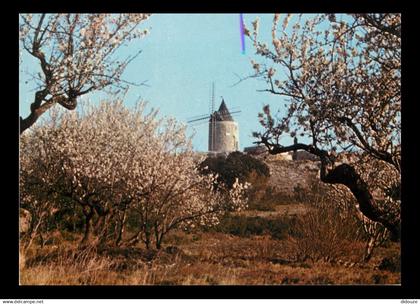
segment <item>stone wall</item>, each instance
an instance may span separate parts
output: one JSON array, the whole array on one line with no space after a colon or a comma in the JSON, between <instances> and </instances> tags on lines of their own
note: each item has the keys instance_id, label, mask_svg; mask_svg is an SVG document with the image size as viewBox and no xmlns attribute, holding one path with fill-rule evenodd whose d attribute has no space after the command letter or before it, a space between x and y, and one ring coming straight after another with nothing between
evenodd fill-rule
<instances>
[{"instance_id":1,"label":"stone wall","mask_svg":"<svg viewBox=\"0 0 420 304\"><path fill-rule=\"evenodd\" d=\"M295 187L299 185L300 188L309 190L313 180L319 179L320 162L316 162L307 160L302 160L292 161L277 159L271 156L266 156L264 159L270 170L270 177L269 181L270 185L278 191L285 194L292 195Z\"/></svg>"},{"instance_id":2,"label":"stone wall","mask_svg":"<svg viewBox=\"0 0 420 304\"><path fill-rule=\"evenodd\" d=\"M320 159L316 156L308 152L303 150L298 150L300 151L296 151L292 152L292 156L293 160L307 160L316 161Z\"/></svg>"}]
</instances>

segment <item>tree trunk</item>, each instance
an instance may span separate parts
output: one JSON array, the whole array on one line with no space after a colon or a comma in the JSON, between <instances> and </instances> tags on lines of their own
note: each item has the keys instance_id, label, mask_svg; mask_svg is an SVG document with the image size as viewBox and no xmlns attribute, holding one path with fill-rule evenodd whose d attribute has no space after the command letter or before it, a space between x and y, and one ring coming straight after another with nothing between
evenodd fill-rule
<instances>
[{"instance_id":1,"label":"tree trunk","mask_svg":"<svg viewBox=\"0 0 420 304\"><path fill-rule=\"evenodd\" d=\"M120 220L120 224L118 228L118 233L116 242L116 246L120 246L121 244L122 238L123 232L124 234L124 229L127 215L126 212L126 208L123 212L123 215L121 219Z\"/></svg>"},{"instance_id":2,"label":"tree trunk","mask_svg":"<svg viewBox=\"0 0 420 304\"><path fill-rule=\"evenodd\" d=\"M156 241L156 249L159 250L161 249L161 241L159 240L160 241Z\"/></svg>"},{"instance_id":3,"label":"tree trunk","mask_svg":"<svg viewBox=\"0 0 420 304\"><path fill-rule=\"evenodd\" d=\"M46 89L42 89L44 90L37 91L35 94L35 98L33 103L31 104L30 109L30 113L24 120L21 116L20 119L20 134L21 134L27 129L33 125L43 113L47 111L49 108L55 104L55 103L56 102L51 100L41 105L45 98L48 94L48 90Z\"/></svg>"},{"instance_id":4,"label":"tree trunk","mask_svg":"<svg viewBox=\"0 0 420 304\"><path fill-rule=\"evenodd\" d=\"M93 208L90 208L90 211L85 213L85 230L83 238L81 241L81 244L86 244L90 238L91 232L91 220L93 216L94 212Z\"/></svg>"},{"instance_id":5,"label":"tree trunk","mask_svg":"<svg viewBox=\"0 0 420 304\"><path fill-rule=\"evenodd\" d=\"M20 135L27 129L31 126L36 122L38 118L35 114L36 113L30 113L24 120L21 116L20 119Z\"/></svg>"},{"instance_id":6,"label":"tree trunk","mask_svg":"<svg viewBox=\"0 0 420 304\"><path fill-rule=\"evenodd\" d=\"M59 104L65 108L69 110L74 110L77 105L77 101L76 97L66 96L65 95L57 96L48 100L45 99L49 93L49 88L45 88L41 90L36 92L34 101L30 107L30 114L25 118L20 117L20 134L21 134L35 123L43 113L44 113L55 104ZM47 78L50 77L46 75Z\"/></svg>"},{"instance_id":7,"label":"tree trunk","mask_svg":"<svg viewBox=\"0 0 420 304\"><path fill-rule=\"evenodd\" d=\"M398 220L390 219L377 207L376 202L369 190L367 185L353 167L347 164L342 164L334 168L328 172L326 172L325 164L321 160L321 181L332 184L341 184L346 186L352 193L358 202L360 211L362 212L364 216L375 222L379 222L390 231L392 240L397 241L400 239L400 224Z\"/></svg>"},{"instance_id":8,"label":"tree trunk","mask_svg":"<svg viewBox=\"0 0 420 304\"><path fill-rule=\"evenodd\" d=\"M375 247L375 239L371 237L367 243L365 249L365 253L363 258L363 262L367 263L371 258L373 254L373 251Z\"/></svg>"},{"instance_id":9,"label":"tree trunk","mask_svg":"<svg viewBox=\"0 0 420 304\"><path fill-rule=\"evenodd\" d=\"M371 194L365 181L360 176L353 167L347 164L342 164L330 170L327 170L327 163L331 163L328 152L320 149L313 145L308 145L294 142L296 144L289 146L282 146L270 143L266 137L262 137L260 143L264 144L268 149L268 152L273 155L291 151L304 150L319 157L321 161L320 180L326 183L345 185L352 193L358 202L359 204L359 209L366 217L375 222L379 222L390 231L392 241L400 241L400 222L398 218L388 218L386 214L381 210L378 207L375 200Z\"/></svg>"},{"instance_id":10,"label":"tree trunk","mask_svg":"<svg viewBox=\"0 0 420 304\"><path fill-rule=\"evenodd\" d=\"M100 218L101 223L99 224L98 225L97 229L97 233L99 241L99 244L105 244L109 236L109 227L110 221L112 218L112 214L105 214L107 215L103 215L99 216Z\"/></svg>"},{"instance_id":11,"label":"tree trunk","mask_svg":"<svg viewBox=\"0 0 420 304\"><path fill-rule=\"evenodd\" d=\"M150 250L150 242L151 244L150 235L151 233L150 228L147 223L144 228L145 228L144 230L145 236L144 243L146 247L146 249Z\"/></svg>"},{"instance_id":12,"label":"tree trunk","mask_svg":"<svg viewBox=\"0 0 420 304\"><path fill-rule=\"evenodd\" d=\"M129 246L133 246L137 244L140 240L140 235L141 237L142 230L141 230L138 232L131 238L125 243Z\"/></svg>"},{"instance_id":13,"label":"tree trunk","mask_svg":"<svg viewBox=\"0 0 420 304\"><path fill-rule=\"evenodd\" d=\"M163 234L159 233L159 227L157 222L155 222L154 225L155 239L156 243L155 243L157 251L158 250L162 249L161 248L161 244Z\"/></svg>"},{"instance_id":14,"label":"tree trunk","mask_svg":"<svg viewBox=\"0 0 420 304\"><path fill-rule=\"evenodd\" d=\"M30 233L28 230L28 235L29 237L26 246L23 247L26 249L28 249L31 245L36 236L37 236L39 227L42 224L43 216L42 214L37 220L36 225L35 224L31 222L31 228Z\"/></svg>"}]
</instances>

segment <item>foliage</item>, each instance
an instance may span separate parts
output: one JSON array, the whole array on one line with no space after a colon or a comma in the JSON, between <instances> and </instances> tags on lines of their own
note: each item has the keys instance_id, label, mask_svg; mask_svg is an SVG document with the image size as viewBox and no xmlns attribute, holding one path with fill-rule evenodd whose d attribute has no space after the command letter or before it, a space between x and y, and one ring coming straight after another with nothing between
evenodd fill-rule
<instances>
[{"instance_id":1,"label":"foliage","mask_svg":"<svg viewBox=\"0 0 420 304\"><path fill-rule=\"evenodd\" d=\"M157 120L156 111L144 114L145 104L141 102L131 111L118 101L109 103L103 102L97 107L86 107L83 112L53 112L51 118L44 125L35 127L29 132L22 135L20 149L20 183L22 207L38 210L42 212L50 212L48 208L62 209L65 205L64 198L78 205L83 212L85 224L85 233L82 242L88 242L93 231L100 242L115 241L118 245L123 242L128 213L135 213L138 219L138 224L135 241L142 240L148 248L153 240L156 247L160 247L164 236L172 229L177 227L187 229L200 225L212 225L218 223L219 217L227 210L237 210L245 207L246 203L242 198L246 185L235 181L229 190L221 183L217 185L222 191L217 191L213 188L216 181L214 175L201 175L198 171L190 140L184 135L185 128L172 119Z\"/></svg>"},{"instance_id":2,"label":"foliage","mask_svg":"<svg viewBox=\"0 0 420 304\"><path fill-rule=\"evenodd\" d=\"M247 192L248 204L248 209L252 210L267 211L275 211L275 205L278 203L275 196L273 187L268 184L269 178L265 176L259 176L254 170L248 175L247 182L251 183Z\"/></svg>"},{"instance_id":3,"label":"foliage","mask_svg":"<svg viewBox=\"0 0 420 304\"><path fill-rule=\"evenodd\" d=\"M263 78L269 87L263 90L282 97L286 108L285 115L281 117L273 114L269 106L265 106L259 116L264 131L253 134L268 148L269 153L274 154L302 149L319 157L321 161L321 180L329 183L346 185L357 199L360 209L366 217L387 227L392 233L394 239L399 239L399 207L393 202L386 208L390 213L382 208L381 203L372 198L372 193L381 188L400 184L401 138L401 14L370 14L337 16L333 14L309 16L285 16L279 30L280 14L275 14L271 31L272 47L259 40L258 31L258 20L253 22L253 30L246 31L254 45L257 55L261 57L261 62L251 61L256 74L251 77ZM280 137L287 134L295 138L295 145L283 147L279 142ZM349 151L352 157L341 163L336 161L338 151ZM309 139L311 144L301 144L297 142L298 135ZM362 177L364 175L376 176L376 184ZM293 26L288 25L293 18Z\"/></svg>"},{"instance_id":4,"label":"foliage","mask_svg":"<svg viewBox=\"0 0 420 304\"><path fill-rule=\"evenodd\" d=\"M218 181L223 183L230 187L231 187L237 178L241 182L249 181L250 174L255 174L260 177L264 178L269 176L269 168L264 162L251 156L238 151L234 151L227 155L227 157L223 155L214 156L207 157L200 165L200 171L204 174L208 174L210 173L218 175Z\"/></svg>"},{"instance_id":5,"label":"foliage","mask_svg":"<svg viewBox=\"0 0 420 304\"><path fill-rule=\"evenodd\" d=\"M372 221L363 215L357 207L357 202L347 188L341 185L327 185L323 184L318 181L314 181L311 186L309 191L305 194L305 201L310 211L304 215L299 217L291 230L291 241L294 245L295 258L300 259L310 259L315 260L319 259L336 260L341 256L347 256L351 251L357 252L356 257L358 261L368 262L372 258L375 248L384 244L390 237L389 231L377 222ZM352 243L357 243L364 244L364 248L352 249ZM382 202L381 205L390 206L390 202ZM390 211L386 211L390 216L394 216Z\"/></svg>"},{"instance_id":6,"label":"foliage","mask_svg":"<svg viewBox=\"0 0 420 304\"><path fill-rule=\"evenodd\" d=\"M315 261L324 260L322 261L332 262L344 257L348 256L352 253L357 255L356 257L359 261L364 250L354 250L353 245L363 240L363 232L357 218L354 213L355 209L352 205L344 201L338 200L331 191L331 189L327 190L318 183L313 183L310 193L307 197L308 212L298 217L291 228L289 241L291 242L292 246L291 254L294 259L301 261L310 260Z\"/></svg>"},{"instance_id":7,"label":"foliage","mask_svg":"<svg viewBox=\"0 0 420 304\"><path fill-rule=\"evenodd\" d=\"M331 200L347 206L352 209L352 213L363 231L363 239L365 242L364 261L370 260L376 248L384 244L390 237L390 233L384 226L377 222L371 220L360 211L356 200L346 187L339 185L334 185L328 193ZM385 165L378 161L373 161L369 164L363 163L359 168L360 171L365 173L364 176L371 186L375 185L375 194L377 198L377 204L384 214L390 218L399 218L400 198L396 191L390 191L388 186L398 180L394 170L388 170L382 166ZM390 189L398 189L398 186L394 186ZM382 175L385 174L386 178Z\"/></svg>"},{"instance_id":8,"label":"foliage","mask_svg":"<svg viewBox=\"0 0 420 304\"><path fill-rule=\"evenodd\" d=\"M72 110L76 108L79 97L90 92L112 86L123 87L130 83L123 80L121 76L127 66L139 53L133 55L126 58L117 58L114 53L126 43L142 37L146 34L147 30L140 29L138 25L148 19L150 14L20 14L19 32L20 38L20 48L25 50L39 62L41 68L39 73L34 73L31 80L37 86L34 101L31 105L31 112L27 118L21 120L21 132L30 127L41 115L55 104L59 104L67 109Z\"/></svg>"},{"instance_id":9,"label":"foliage","mask_svg":"<svg viewBox=\"0 0 420 304\"><path fill-rule=\"evenodd\" d=\"M286 217L282 218L265 218L257 216L255 217L250 217L228 214L223 217L218 225L206 230L213 230L215 231L242 237L249 237L253 235L270 235L274 239L286 239L290 228L295 219Z\"/></svg>"},{"instance_id":10,"label":"foliage","mask_svg":"<svg viewBox=\"0 0 420 304\"><path fill-rule=\"evenodd\" d=\"M255 209L261 210L264 209L268 210L273 208L272 203L263 201L265 197L271 190L268 184L269 172L269 168L263 161L249 155L237 151L226 155L208 156L199 166L201 174L213 174L217 175L217 180L230 188L237 178L241 182L245 182L249 183L249 187L246 193L248 200L249 207Z\"/></svg>"}]
</instances>

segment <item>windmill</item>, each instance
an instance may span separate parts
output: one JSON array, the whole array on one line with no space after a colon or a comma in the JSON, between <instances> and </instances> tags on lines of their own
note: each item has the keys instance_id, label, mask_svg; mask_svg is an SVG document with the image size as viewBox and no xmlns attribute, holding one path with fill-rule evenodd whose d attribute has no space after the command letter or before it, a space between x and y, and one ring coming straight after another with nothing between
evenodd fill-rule
<instances>
[{"instance_id":1,"label":"windmill","mask_svg":"<svg viewBox=\"0 0 420 304\"><path fill-rule=\"evenodd\" d=\"M227 152L239 150L239 145L238 124L232 119L232 114L236 114L241 112L237 107L231 112L229 111L223 98L219 109L215 112L215 85L212 83L210 103L209 106L210 113L208 114L191 117L187 122L195 126L207 123L209 124L209 152Z\"/></svg>"}]
</instances>

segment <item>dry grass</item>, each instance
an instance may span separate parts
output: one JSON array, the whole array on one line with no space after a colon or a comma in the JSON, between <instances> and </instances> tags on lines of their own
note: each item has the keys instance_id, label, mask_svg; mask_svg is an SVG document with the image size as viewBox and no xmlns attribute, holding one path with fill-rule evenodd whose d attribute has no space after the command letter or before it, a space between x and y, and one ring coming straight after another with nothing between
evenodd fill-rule
<instances>
[{"instance_id":1,"label":"dry grass","mask_svg":"<svg viewBox=\"0 0 420 304\"><path fill-rule=\"evenodd\" d=\"M237 213L244 216L252 217L257 216L267 218L276 218L284 216L292 216L303 215L307 213L309 209L307 205L299 203L290 204L282 203L284 204L279 204L274 207L274 210L268 211L253 210L249 209Z\"/></svg>"},{"instance_id":2,"label":"dry grass","mask_svg":"<svg viewBox=\"0 0 420 304\"><path fill-rule=\"evenodd\" d=\"M53 245L38 249L31 249L20 256L20 284L25 285L201 285L267 285L290 284L400 284L400 273L376 269L373 263L350 268L330 263L294 262L288 259L288 240L274 240L267 236L239 237L218 233L205 233L187 234L177 231L170 236L166 249L159 251L146 251L143 247L131 248L77 249L76 245L70 242L63 241L61 248ZM392 246L377 253L388 254L398 252L399 248Z\"/></svg>"}]
</instances>

